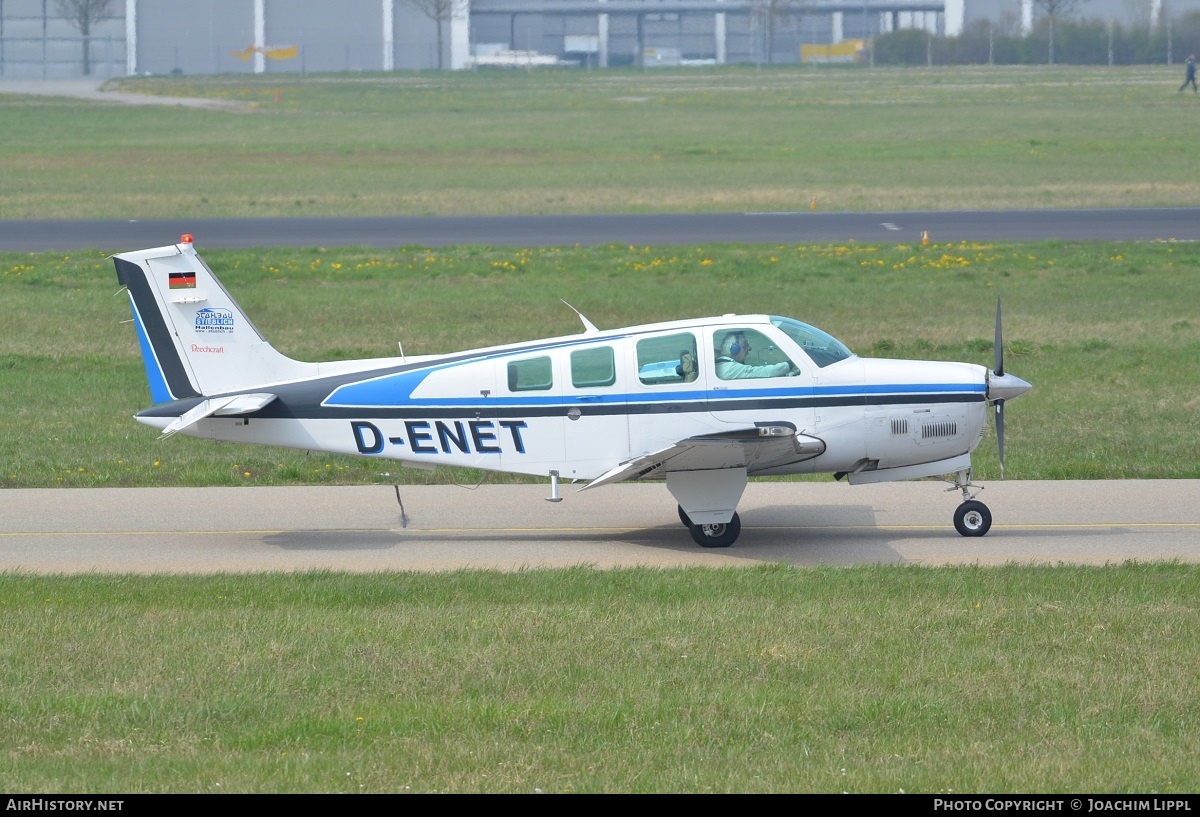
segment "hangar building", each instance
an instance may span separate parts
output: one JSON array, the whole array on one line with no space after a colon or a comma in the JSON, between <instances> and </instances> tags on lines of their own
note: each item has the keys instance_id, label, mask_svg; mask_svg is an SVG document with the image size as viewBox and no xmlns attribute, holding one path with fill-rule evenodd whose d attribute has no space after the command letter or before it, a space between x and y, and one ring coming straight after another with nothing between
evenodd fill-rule
<instances>
[{"instance_id":1,"label":"hangar building","mask_svg":"<svg viewBox=\"0 0 1200 817\"><path fill-rule=\"evenodd\" d=\"M1041 14L1034 0L110 0L106 14L93 23L86 44L78 26L60 15L58 0L0 0L0 78L55 78L175 73L196 74L464 69L482 65L570 64L590 66L750 63L797 63L805 46L822 46L804 59L849 60L861 57L862 43L881 32L915 27L952 36L974 21L989 20L1012 31L1028 31ZM1162 25L1166 0L1082 0L1074 16L1110 20L1126 25ZM1200 0L1170 0L1172 16L1200 8Z\"/></svg>"}]
</instances>

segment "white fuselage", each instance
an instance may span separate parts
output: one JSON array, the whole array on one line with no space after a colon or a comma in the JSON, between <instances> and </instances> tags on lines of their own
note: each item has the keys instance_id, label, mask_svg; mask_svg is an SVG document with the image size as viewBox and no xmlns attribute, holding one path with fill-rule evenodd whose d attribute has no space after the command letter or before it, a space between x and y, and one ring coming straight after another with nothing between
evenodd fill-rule
<instances>
[{"instance_id":1,"label":"white fuselage","mask_svg":"<svg viewBox=\"0 0 1200 817\"><path fill-rule=\"evenodd\" d=\"M855 471L868 463L872 471L942 461L974 451L987 424L987 369L974 364L847 357L823 365L764 317L741 316L593 333L412 361L382 369L364 360L361 375L342 374L324 396L303 409L281 389L280 410L249 417L209 417L183 431L198 437L393 459L420 466L463 466L535 475L556 472L565 479L591 480L623 462L687 439L765 423L782 423L826 445L821 455L747 470L751 475ZM772 344L771 353L786 356L799 371L792 375L722 381L717 375L718 340L730 325L748 326ZM696 357L694 380L677 374L681 346ZM143 422L164 428L163 417L142 417Z\"/></svg>"}]
</instances>

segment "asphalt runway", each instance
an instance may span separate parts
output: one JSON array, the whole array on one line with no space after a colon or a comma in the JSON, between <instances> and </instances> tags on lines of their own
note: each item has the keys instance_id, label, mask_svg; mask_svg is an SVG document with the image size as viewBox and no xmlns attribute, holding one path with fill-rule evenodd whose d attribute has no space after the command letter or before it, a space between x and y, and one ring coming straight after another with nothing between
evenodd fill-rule
<instances>
[{"instance_id":1,"label":"asphalt runway","mask_svg":"<svg viewBox=\"0 0 1200 817\"><path fill-rule=\"evenodd\" d=\"M561 503L547 503L549 485L401 486L398 500L394 486L245 488L19 489L0 491L0 570L44 574L114 573L167 574L327 570L359 572L479 569L514 570L571 566L616 567L728 566L779 563L801 566L884 564L960 565L1055 564L1099 565L1168 560L1200 562L1200 481L1145 480L1137 481L1007 481L988 483L978 498L990 506L995 521L987 537L961 538L950 519L960 495L938 481L852 486L836 483L750 483L739 508L744 527L739 541L728 550L696 547L677 518L674 503L664 485L618 485L582 492L564 485Z\"/></svg>"}]
</instances>

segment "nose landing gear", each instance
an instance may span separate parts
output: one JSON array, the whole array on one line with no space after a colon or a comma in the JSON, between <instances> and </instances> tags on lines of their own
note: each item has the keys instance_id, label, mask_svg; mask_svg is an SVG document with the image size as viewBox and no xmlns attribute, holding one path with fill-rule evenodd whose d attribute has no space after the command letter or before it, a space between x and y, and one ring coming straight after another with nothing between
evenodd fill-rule
<instances>
[{"instance_id":1,"label":"nose landing gear","mask_svg":"<svg viewBox=\"0 0 1200 817\"><path fill-rule=\"evenodd\" d=\"M962 503L956 510L954 514L954 525L956 529L962 536L977 537L985 535L990 528L992 520L991 512L984 503L974 500L969 500Z\"/></svg>"},{"instance_id":2,"label":"nose landing gear","mask_svg":"<svg viewBox=\"0 0 1200 817\"><path fill-rule=\"evenodd\" d=\"M980 537L986 534L991 527L992 516L988 506L974 498L978 491L973 494L970 490L974 487L971 482L972 470L956 471L954 487L947 490L961 490L964 500L955 511L953 518L954 525L959 534L966 537Z\"/></svg>"}]
</instances>

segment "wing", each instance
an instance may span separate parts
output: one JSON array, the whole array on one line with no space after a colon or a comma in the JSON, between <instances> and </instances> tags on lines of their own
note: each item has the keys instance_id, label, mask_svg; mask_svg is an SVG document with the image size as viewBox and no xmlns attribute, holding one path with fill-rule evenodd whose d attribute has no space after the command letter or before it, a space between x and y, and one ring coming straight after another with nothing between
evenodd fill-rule
<instances>
[{"instance_id":1,"label":"wing","mask_svg":"<svg viewBox=\"0 0 1200 817\"><path fill-rule=\"evenodd\" d=\"M581 490L626 480L661 479L670 473L732 469L744 469L748 472L760 471L816 457L825 451L823 440L798 433L792 424L763 423L736 430L686 438L666 448L621 463L586 485Z\"/></svg>"}]
</instances>

